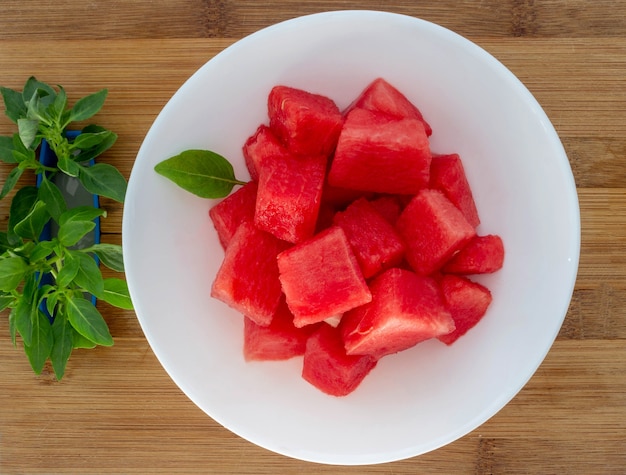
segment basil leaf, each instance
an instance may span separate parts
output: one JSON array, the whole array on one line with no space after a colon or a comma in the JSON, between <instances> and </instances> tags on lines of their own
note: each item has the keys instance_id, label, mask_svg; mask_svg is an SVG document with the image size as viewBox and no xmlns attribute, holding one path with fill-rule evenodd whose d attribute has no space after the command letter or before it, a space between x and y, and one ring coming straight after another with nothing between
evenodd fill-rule
<instances>
[{"instance_id":1,"label":"basil leaf","mask_svg":"<svg viewBox=\"0 0 626 475\"><path fill-rule=\"evenodd\" d=\"M104 290L104 284L101 272L97 264L93 258L84 252L78 251L68 251L74 260L75 258L79 263L79 268L73 280L73 283L80 288L100 298Z\"/></svg>"},{"instance_id":2,"label":"basil leaf","mask_svg":"<svg viewBox=\"0 0 626 475\"><path fill-rule=\"evenodd\" d=\"M14 156L13 152L14 148L13 143L13 136L0 136L0 160L6 163L12 164L17 162Z\"/></svg>"},{"instance_id":3,"label":"basil leaf","mask_svg":"<svg viewBox=\"0 0 626 475\"><path fill-rule=\"evenodd\" d=\"M132 310L133 306L128 289L127 283L123 279L113 278L104 279L104 291L100 297L101 299L114 306L123 309Z\"/></svg>"},{"instance_id":4,"label":"basil leaf","mask_svg":"<svg viewBox=\"0 0 626 475\"><path fill-rule=\"evenodd\" d=\"M70 253L66 253L63 265L59 271L57 275L56 281L58 288L64 288L68 286L75 278L79 271L80 264L80 260L73 257Z\"/></svg>"},{"instance_id":5,"label":"basil leaf","mask_svg":"<svg viewBox=\"0 0 626 475\"><path fill-rule=\"evenodd\" d=\"M104 132L110 132L103 141L96 145L88 148L82 148L78 154L73 158L77 162L87 162L95 158L114 145L117 139L117 135L115 133L97 125L90 125L82 128L81 134L96 134Z\"/></svg>"},{"instance_id":6,"label":"basil leaf","mask_svg":"<svg viewBox=\"0 0 626 475\"><path fill-rule=\"evenodd\" d=\"M119 202L124 202L127 185L126 181L122 174L116 168L109 164L101 163L97 163L92 166L81 166L78 177L84 187L91 193L112 199Z\"/></svg>"},{"instance_id":7,"label":"basil leaf","mask_svg":"<svg viewBox=\"0 0 626 475\"><path fill-rule=\"evenodd\" d=\"M30 301L23 296L21 296L18 300L16 305L12 312L13 316L13 320L16 331L20 334L25 345L30 345L32 341L33 325L31 314L32 306Z\"/></svg>"},{"instance_id":8,"label":"basil leaf","mask_svg":"<svg viewBox=\"0 0 626 475\"><path fill-rule=\"evenodd\" d=\"M93 220L101 216L106 216L106 211L102 209L89 206L78 206L68 210L61 215L59 219L59 224L63 225L69 222L80 222L78 221L87 222L93 222Z\"/></svg>"},{"instance_id":9,"label":"basil leaf","mask_svg":"<svg viewBox=\"0 0 626 475\"><path fill-rule=\"evenodd\" d=\"M66 300L67 316L69 321L74 328L80 335L97 344L105 346L113 346L113 341L107 325L101 314L91 302L83 298L78 297Z\"/></svg>"},{"instance_id":10,"label":"basil leaf","mask_svg":"<svg viewBox=\"0 0 626 475\"><path fill-rule=\"evenodd\" d=\"M228 195L234 186L240 184L246 184L235 178L233 167L224 157L214 152L203 150L188 150L159 163L155 167L156 172L172 181L183 189L203 198L222 198Z\"/></svg>"},{"instance_id":11,"label":"basil leaf","mask_svg":"<svg viewBox=\"0 0 626 475\"><path fill-rule=\"evenodd\" d=\"M69 157L65 156L58 157L57 166L62 172L72 177L78 177L80 172L80 165L73 160Z\"/></svg>"},{"instance_id":12,"label":"basil leaf","mask_svg":"<svg viewBox=\"0 0 626 475\"><path fill-rule=\"evenodd\" d=\"M71 148L74 150L79 150L92 148L109 139L112 132L106 130L101 132L91 133L82 133L76 137L76 138L71 144Z\"/></svg>"},{"instance_id":13,"label":"basil leaf","mask_svg":"<svg viewBox=\"0 0 626 475\"><path fill-rule=\"evenodd\" d=\"M14 167L9 173L4 184L0 193L0 199L3 199L15 186L23 173L23 169L19 167Z\"/></svg>"},{"instance_id":14,"label":"basil leaf","mask_svg":"<svg viewBox=\"0 0 626 475\"><path fill-rule=\"evenodd\" d=\"M15 299L16 298L9 294L1 294L0 297L0 311L4 310L14 303Z\"/></svg>"},{"instance_id":15,"label":"basil leaf","mask_svg":"<svg viewBox=\"0 0 626 475\"><path fill-rule=\"evenodd\" d=\"M25 85L22 94L22 98L25 105L34 97L41 97L50 96L55 97L56 93L52 87L45 83L37 80L33 75L27 81Z\"/></svg>"},{"instance_id":16,"label":"basil leaf","mask_svg":"<svg viewBox=\"0 0 626 475\"><path fill-rule=\"evenodd\" d=\"M29 262L34 263L46 260L52 253L54 249L55 245L55 241L39 241L33 248L30 253L29 258Z\"/></svg>"},{"instance_id":17,"label":"basil leaf","mask_svg":"<svg viewBox=\"0 0 626 475\"><path fill-rule=\"evenodd\" d=\"M40 374L51 352L53 344L53 338L51 326L47 317L40 311L36 308L33 320L32 337L30 344L23 346L30 362L31 366L36 374Z\"/></svg>"},{"instance_id":18,"label":"basil leaf","mask_svg":"<svg viewBox=\"0 0 626 475\"><path fill-rule=\"evenodd\" d=\"M123 251L120 245L105 243L99 243L82 250L85 252L93 252L106 267L118 272L124 272Z\"/></svg>"},{"instance_id":19,"label":"basil leaf","mask_svg":"<svg viewBox=\"0 0 626 475\"><path fill-rule=\"evenodd\" d=\"M95 228L96 224L92 221L69 221L59 227L57 236L61 244L66 247L70 247L76 245L84 236Z\"/></svg>"},{"instance_id":20,"label":"basil leaf","mask_svg":"<svg viewBox=\"0 0 626 475\"><path fill-rule=\"evenodd\" d=\"M50 354L50 358L57 380L61 380L65 372L67 362L71 355L74 346L73 341L73 329L67 318L64 314L57 314L52 325L53 343Z\"/></svg>"},{"instance_id":21,"label":"basil leaf","mask_svg":"<svg viewBox=\"0 0 626 475\"><path fill-rule=\"evenodd\" d=\"M5 115L16 124L19 118L25 117L27 109L21 93L17 91L4 87L0 87L0 92L3 98L5 106Z\"/></svg>"},{"instance_id":22,"label":"basil leaf","mask_svg":"<svg viewBox=\"0 0 626 475\"><path fill-rule=\"evenodd\" d=\"M17 235L23 238L35 240L38 239L44 227L49 220L50 216L47 210L44 202L37 200L29 213L19 222L15 224L14 231Z\"/></svg>"},{"instance_id":23,"label":"basil leaf","mask_svg":"<svg viewBox=\"0 0 626 475\"><path fill-rule=\"evenodd\" d=\"M17 256L13 257L9 257L0 259L0 291L7 292L15 290L24 279L29 270L28 264L20 257Z\"/></svg>"},{"instance_id":24,"label":"basil leaf","mask_svg":"<svg viewBox=\"0 0 626 475\"><path fill-rule=\"evenodd\" d=\"M8 226L9 233L11 233L16 224L24 219L28 214L38 199L38 189L33 186L25 186L17 191L11 202Z\"/></svg>"},{"instance_id":25,"label":"basil leaf","mask_svg":"<svg viewBox=\"0 0 626 475\"><path fill-rule=\"evenodd\" d=\"M48 116L55 118L58 123L64 124L63 117L67 104L67 95L63 87L59 86L59 91L56 95L54 102L48 107Z\"/></svg>"},{"instance_id":26,"label":"basil leaf","mask_svg":"<svg viewBox=\"0 0 626 475\"><path fill-rule=\"evenodd\" d=\"M72 333L73 349L91 349L96 347L96 343L90 340L79 333L72 327Z\"/></svg>"},{"instance_id":27,"label":"basil leaf","mask_svg":"<svg viewBox=\"0 0 626 475\"><path fill-rule=\"evenodd\" d=\"M14 134L12 139L13 145L13 151L12 151L15 161L19 163L26 162L36 162L35 150L29 148L24 145L19 135L20 134Z\"/></svg>"},{"instance_id":28,"label":"basil leaf","mask_svg":"<svg viewBox=\"0 0 626 475\"><path fill-rule=\"evenodd\" d=\"M68 208L62 193L56 185L43 174L43 177L39 187L38 198L45 203L47 211L56 222L59 222L60 217Z\"/></svg>"},{"instance_id":29,"label":"basil leaf","mask_svg":"<svg viewBox=\"0 0 626 475\"><path fill-rule=\"evenodd\" d=\"M19 136L23 144L28 148L30 148L34 142L38 131L39 121L32 119L20 118L22 119L18 119L18 128Z\"/></svg>"},{"instance_id":30,"label":"basil leaf","mask_svg":"<svg viewBox=\"0 0 626 475\"><path fill-rule=\"evenodd\" d=\"M96 114L102 107L106 98L108 91L104 88L103 90L80 99L76 102L70 113L69 122L86 120Z\"/></svg>"}]
</instances>

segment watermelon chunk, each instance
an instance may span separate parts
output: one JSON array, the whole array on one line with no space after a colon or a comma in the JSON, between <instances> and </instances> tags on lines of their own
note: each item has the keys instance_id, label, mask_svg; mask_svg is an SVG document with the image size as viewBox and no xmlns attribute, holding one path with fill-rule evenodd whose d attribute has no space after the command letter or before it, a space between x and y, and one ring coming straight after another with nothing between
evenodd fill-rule
<instances>
[{"instance_id":1,"label":"watermelon chunk","mask_svg":"<svg viewBox=\"0 0 626 475\"><path fill-rule=\"evenodd\" d=\"M501 238L497 235L485 235L483 236L476 236L444 265L442 269L443 272L457 274L482 274L495 272L502 268L505 254L503 242Z\"/></svg>"},{"instance_id":2,"label":"watermelon chunk","mask_svg":"<svg viewBox=\"0 0 626 475\"><path fill-rule=\"evenodd\" d=\"M344 231L338 226L332 226L309 239L286 250L278 255L279 277L287 303L294 316L294 326L299 327L318 322L370 301L371 295Z\"/></svg>"},{"instance_id":3,"label":"watermelon chunk","mask_svg":"<svg viewBox=\"0 0 626 475\"><path fill-rule=\"evenodd\" d=\"M254 220L257 186L256 182L249 182L225 198L209 210L209 214L217 233L221 245L225 249L241 223Z\"/></svg>"},{"instance_id":4,"label":"watermelon chunk","mask_svg":"<svg viewBox=\"0 0 626 475\"><path fill-rule=\"evenodd\" d=\"M461 276L451 275L444 275L439 282L444 298L445 303L455 323L455 329L448 334L439 336L438 339L448 345L450 345L472 328L483 318L492 300L491 292L485 286Z\"/></svg>"},{"instance_id":5,"label":"watermelon chunk","mask_svg":"<svg viewBox=\"0 0 626 475\"><path fill-rule=\"evenodd\" d=\"M268 326L261 326L244 316L244 357L246 361L259 361L284 360L304 354L307 338L319 327L315 325L310 325L303 328L296 328L293 323L293 315L288 308L283 297L271 322Z\"/></svg>"},{"instance_id":6,"label":"watermelon chunk","mask_svg":"<svg viewBox=\"0 0 626 475\"><path fill-rule=\"evenodd\" d=\"M318 330L311 335L307 342L303 360L302 377L308 382L325 393L334 396L340 397L345 396L354 391L377 364L377 359L367 355L346 355L342 339L337 329L323 322Z\"/></svg>"},{"instance_id":7,"label":"watermelon chunk","mask_svg":"<svg viewBox=\"0 0 626 475\"><path fill-rule=\"evenodd\" d=\"M424 189L417 194L406 207L398 219L396 227L406 246L405 257L412 268L420 275L428 275L440 269L443 264L454 254L466 245L476 234L474 227L469 224L459 209L438 190Z\"/></svg>"},{"instance_id":8,"label":"watermelon chunk","mask_svg":"<svg viewBox=\"0 0 626 475\"><path fill-rule=\"evenodd\" d=\"M462 211L467 220L472 226L476 227L480 224L480 220L470 186L468 182L462 162L458 154L443 155L434 156L431 163L430 187L441 190L450 201Z\"/></svg>"},{"instance_id":9,"label":"watermelon chunk","mask_svg":"<svg viewBox=\"0 0 626 475\"><path fill-rule=\"evenodd\" d=\"M302 155L329 155L334 151L343 122L343 116L335 103L327 97L302 90L280 85L272 88L268 98L268 112L270 123L270 127L288 150L295 154Z\"/></svg>"},{"instance_id":10,"label":"watermelon chunk","mask_svg":"<svg viewBox=\"0 0 626 475\"><path fill-rule=\"evenodd\" d=\"M377 78L369 84L348 108L344 111L344 115L354 108L361 108L369 110L381 112L399 118L412 118L422 121L428 136L432 135L432 128L424 119L422 114L416 106L410 101L402 93L383 78Z\"/></svg>"},{"instance_id":11,"label":"watermelon chunk","mask_svg":"<svg viewBox=\"0 0 626 475\"><path fill-rule=\"evenodd\" d=\"M347 354L368 354L378 359L386 355L395 353L412 347L425 340L447 334L454 330L454 321L445 306L436 281L432 278L419 276L411 271L393 267L374 278L370 286L372 294L372 302L345 313L339 325Z\"/></svg>"},{"instance_id":12,"label":"watermelon chunk","mask_svg":"<svg viewBox=\"0 0 626 475\"><path fill-rule=\"evenodd\" d=\"M225 303L251 319L257 324L266 326L270 324L278 306L282 294L278 276L277 255L288 247L287 243L279 240L272 235L256 228L252 222L244 222L238 228L225 251L225 255L211 288L211 296Z\"/></svg>"},{"instance_id":13,"label":"watermelon chunk","mask_svg":"<svg viewBox=\"0 0 626 475\"><path fill-rule=\"evenodd\" d=\"M347 116L339 138L328 176L328 181L330 185L344 188L385 193L413 194L429 184L431 157L429 141L422 123L416 119L394 119L387 115L360 109L354 109Z\"/></svg>"},{"instance_id":14,"label":"watermelon chunk","mask_svg":"<svg viewBox=\"0 0 626 475\"><path fill-rule=\"evenodd\" d=\"M375 209L394 227L402 210L402 206L398 197L391 195L384 195L386 196L381 196L375 199L370 200L370 202Z\"/></svg>"},{"instance_id":15,"label":"watermelon chunk","mask_svg":"<svg viewBox=\"0 0 626 475\"><path fill-rule=\"evenodd\" d=\"M404 244L392 225L380 214L376 210L372 204L364 198L360 198L347 207L345 211L337 213L334 218L334 223L343 229L366 279L375 275L383 269L392 267L400 263L404 254Z\"/></svg>"},{"instance_id":16,"label":"watermelon chunk","mask_svg":"<svg viewBox=\"0 0 626 475\"><path fill-rule=\"evenodd\" d=\"M258 181L259 177L259 170L262 166L263 161L269 158L286 155L287 151L268 126L261 124L252 136L248 138L243 147L243 153L246 165L249 172L250 176L253 181Z\"/></svg>"},{"instance_id":17,"label":"watermelon chunk","mask_svg":"<svg viewBox=\"0 0 626 475\"><path fill-rule=\"evenodd\" d=\"M325 177L327 158L322 156L301 157L289 154L281 156L275 156L270 160L265 160L259 172L259 180L254 221L259 228L273 234L278 238L293 243L301 242L314 234L316 227Z\"/></svg>"}]
</instances>

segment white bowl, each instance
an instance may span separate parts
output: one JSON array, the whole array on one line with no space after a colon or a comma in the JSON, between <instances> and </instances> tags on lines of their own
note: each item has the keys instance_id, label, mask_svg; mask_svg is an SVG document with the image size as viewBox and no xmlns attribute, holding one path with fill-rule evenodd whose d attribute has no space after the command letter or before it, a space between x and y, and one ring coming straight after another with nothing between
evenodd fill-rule
<instances>
[{"instance_id":1,"label":"white bowl","mask_svg":"<svg viewBox=\"0 0 626 475\"><path fill-rule=\"evenodd\" d=\"M553 126L536 100L514 75L483 49L447 29L412 17L372 11L343 11L306 16L278 24L242 39L207 62L175 94L156 119L139 152L130 179L123 220L123 243L128 283L140 324L159 361L182 391L213 419L238 435L269 450L302 460L347 465L382 463L420 455L454 441L480 426L513 398L538 368L558 333L570 302L578 266L580 234L578 199L569 162ZM462 157L481 217L480 234L496 233L502 236L507 251L504 269L480 280L492 290L493 302L485 318L470 332L450 347L432 340L382 360L357 390L345 398L328 397L300 378L301 358L283 362L245 363L242 354L242 316L208 295L223 254L206 212L215 203L190 195L153 171L155 164L188 148L205 148L229 157L239 178L248 177L240 147L261 122L267 122L266 99L271 86L284 84L327 95L344 108L369 82L380 75L411 98L433 127L432 147L437 153L458 152Z\"/></svg>"}]
</instances>

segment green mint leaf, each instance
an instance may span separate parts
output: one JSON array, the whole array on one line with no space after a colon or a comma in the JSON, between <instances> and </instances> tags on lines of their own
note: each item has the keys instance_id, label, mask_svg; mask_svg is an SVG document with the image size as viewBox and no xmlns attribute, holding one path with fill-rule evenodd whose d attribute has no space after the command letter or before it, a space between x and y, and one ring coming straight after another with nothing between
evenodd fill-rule
<instances>
[{"instance_id":1,"label":"green mint leaf","mask_svg":"<svg viewBox=\"0 0 626 475\"><path fill-rule=\"evenodd\" d=\"M108 90L105 89L80 99L76 102L70 113L69 122L86 120L90 118L98 112L102 107L107 95Z\"/></svg>"},{"instance_id":2,"label":"green mint leaf","mask_svg":"<svg viewBox=\"0 0 626 475\"><path fill-rule=\"evenodd\" d=\"M13 143L13 136L0 136L0 160L6 163L13 164L18 162L15 157L13 153L14 148Z\"/></svg>"},{"instance_id":3,"label":"green mint leaf","mask_svg":"<svg viewBox=\"0 0 626 475\"><path fill-rule=\"evenodd\" d=\"M37 200L27 215L19 222L15 224L14 231L17 235L25 239L37 240L42 232L44 227L49 220L50 216L43 201Z\"/></svg>"},{"instance_id":4,"label":"green mint leaf","mask_svg":"<svg viewBox=\"0 0 626 475\"><path fill-rule=\"evenodd\" d=\"M7 196L7 195L15 186L23 173L23 169L19 167L16 167L11 170L7 176L6 180L0 192L0 199L2 199Z\"/></svg>"},{"instance_id":5,"label":"green mint leaf","mask_svg":"<svg viewBox=\"0 0 626 475\"><path fill-rule=\"evenodd\" d=\"M39 124L39 120L33 119L28 119L24 118L22 119L18 119L18 130L19 136L21 140L25 147L30 148L35 141L36 136L38 131Z\"/></svg>"},{"instance_id":6,"label":"green mint leaf","mask_svg":"<svg viewBox=\"0 0 626 475\"><path fill-rule=\"evenodd\" d=\"M66 300L67 318L75 330L81 335L87 339L97 344L105 346L113 346L113 340L105 320L93 304L87 299L77 297Z\"/></svg>"},{"instance_id":7,"label":"green mint leaf","mask_svg":"<svg viewBox=\"0 0 626 475\"><path fill-rule=\"evenodd\" d=\"M45 174L44 174L38 190L38 198L45 203L46 208L51 217L57 222L59 221L61 214L67 210L67 205L63 196L57 185L47 178Z\"/></svg>"},{"instance_id":8,"label":"green mint leaf","mask_svg":"<svg viewBox=\"0 0 626 475\"><path fill-rule=\"evenodd\" d=\"M91 133L82 133L76 137L74 141L72 142L71 147L74 150L80 150L92 148L97 146L103 142L108 141L112 133L111 131L106 130L101 132Z\"/></svg>"},{"instance_id":9,"label":"green mint leaf","mask_svg":"<svg viewBox=\"0 0 626 475\"><path fill-rule=\"evenodd\" d=\"M3 98L5 106L5 113L9 119L15 123L17 123L18 119L26 116L26 106L21 93L17 91L4 87L0 87L0 92Z\"/></svg>"},{"instance_id":10,"label":"green mint leaf","mask_svg":"<svg viewBox=\"0 0 626 475\"><path fill-rule=\"evenodd\" d=\"M37 308L34 313L31 342L27 345L25 343L24 347L32 368L36 374L40 374L44 366L46 361L50 355L53 345L53 338L51 325L47 317L40 311Z\"/></svg>"},{"instance_id":11,"label":"green mint leaf","mask_svg":"<svg viewBox=\"0 0 626 475\"><path fill-rule=\"evenodd\" d=\"M112 199L119 202L124 202L127 185L126 181L122 174L116 168L109 164L103 163L97 163L92 166L80 166L78 177L84 187L91 193Z\"/></svg>"},{"instance_id":12,"label":"green mint leaf","mask_svg":"<svg viewBox=\"0 0 626 475\"><path fill-rule=\"evenodd\" d=\"M50 354L50 358L57 380L61 380L65 372L66 365L71 355L74 346L73 341L73 337L74 331L65 314L57 314L52 325L53 343Z\"/></svg>"},{"instance_id":13,"label":"green mint leaf","mask_svg":"<svg viewBox=\"0 0 626 475\"><path fill-rule=\"evenodd\" d=\"M113 306L123 309L132 310L133 306L126 281L122 279L114 278L108 278L104 280L104 291L100 298Z\"/></svg>"},{"instance_id":14,"label":"green mint leaf","mask_svg":"<svg viewBox=\"0 0 626 475\"><path fill-rule=\"evenodd\" d=\"M0 291L9 292L15 290L24 279L30 269L28 264L22 257L17 256L13 257L8 257L0 259Z\"/></svg>"},{"instance_id":15,"label":"green mint leaf","mask_svg":"<svg viewBox=\"0 0 626 475\"><path fill-rule=\"evenodd\" d=\"M65 257L63 261L63 265L59 271L56 279L57 287L62 289L68 286L75 278L79 271L80 260L73 257L70 253L66 253Z\"/></svg>"},{"instance_id":16,"label":"green mint leaf","mask_svg":"<svg viewBox=\"0 0 626 475\"><path fill-rule=\"evenodd\" d=\"M57 167L64 173L72 177L78 177L80 172L80 165L75 161L68 156L58 156Z\"/></svg>"},{"instance_id":17,"label":"green mint leaf","mask_svg":"<svg viewBox=\"0 0 626 475\"><path fill-rule=\"evenodd\" d=\"M101 272L95 260L89 255L80 251L68 251L73 259L79 260L79 269L73 280L74 285L100 298L104 290L104 284Z\"/></svg>"},{"instance_id":18,"label":"green mint leaf","mask_svg":"<svg viewBox=\"0 0 626 475\"><path fill-rule=\"evenodd\" d=\"M33 324L31 316L31 312L33 307L30 301L22 295L17 299L17 304L12 311L13 316L12 320L13 320L16 331L20 334L25 345L30 345L32 341L33 328Z\"/></svg>"},{"instance_id":19,"label":"green mint leaf","mask_svg":"<svg viewBox=\"0 0 626 475\"><path fill-rule=\"evenodd\" d=\"M155 167L156 172L172 181L183 189L203 198L222 198L228 195L234 186L245 183L236 179L232 165L222 156L214 152L203 150L188 150L159 163Z\"/></svg>"},{"instance_id":20,"label":"green mint leaf","mask_svg":"<svg viewBox=\"0 0 626 475\"><path fill-rule=\"evenodd\" d=\"M84 249L83 252L93 252L105 266L112 270L119 272L124 272L123 251L120 245L105 243L99 243Z\"/></svg>"}]
</instances>

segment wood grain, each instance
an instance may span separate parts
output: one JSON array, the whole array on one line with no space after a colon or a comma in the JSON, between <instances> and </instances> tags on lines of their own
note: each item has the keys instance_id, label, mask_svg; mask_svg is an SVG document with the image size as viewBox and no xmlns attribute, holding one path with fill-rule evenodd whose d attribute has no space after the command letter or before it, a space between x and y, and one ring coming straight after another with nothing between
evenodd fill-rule
<instances>
[{"instance_id":1,"label":"wood grain","mask_svg":"<svg viewBox=\"0 0 626 475\"><path fill-rule=\"evenodd\" d=\"M62 382L56 382L48 366L40 376L33 375L22 349L11 346L5 312L0 319L0 474L78 473L355 474L522 474L535 473L626 474L626 1L548 0L494 0L421 2L405 1L285 1L260 3L253 0L152 0L93 2L58 0L39 7L46 15L34 15L31 2L0 1L0 85L19 89L30 74L47 82L64 85L72 100L106 86L110 93L97 122L119 133L118 143L102 158L118 167L129 177L140 143L162 107L187 78L213 56L238 39L268 25L297 16L328 10L363 8L387 10L426 19L452 29L476 42L506 65L529 88L556 127L570 161L578 190L582 225L580 266L572 301L557 340L537 372L511 402L478 429L450 445L413 459L365 467L337 467L305 463L268 452L234 435L204 414L176 387L152 353L134 313L98 303L115 339L115 347L75 352ZM106 242L121 243L122 206L109 200L101 200L108 213L102 227ZM0 113L0 135L13 133L13 124ZM0 229L7 225L8 203L0 200ZM0 163L0 179L3 183L10 167Z\"/></svg>"}]
</instances>

